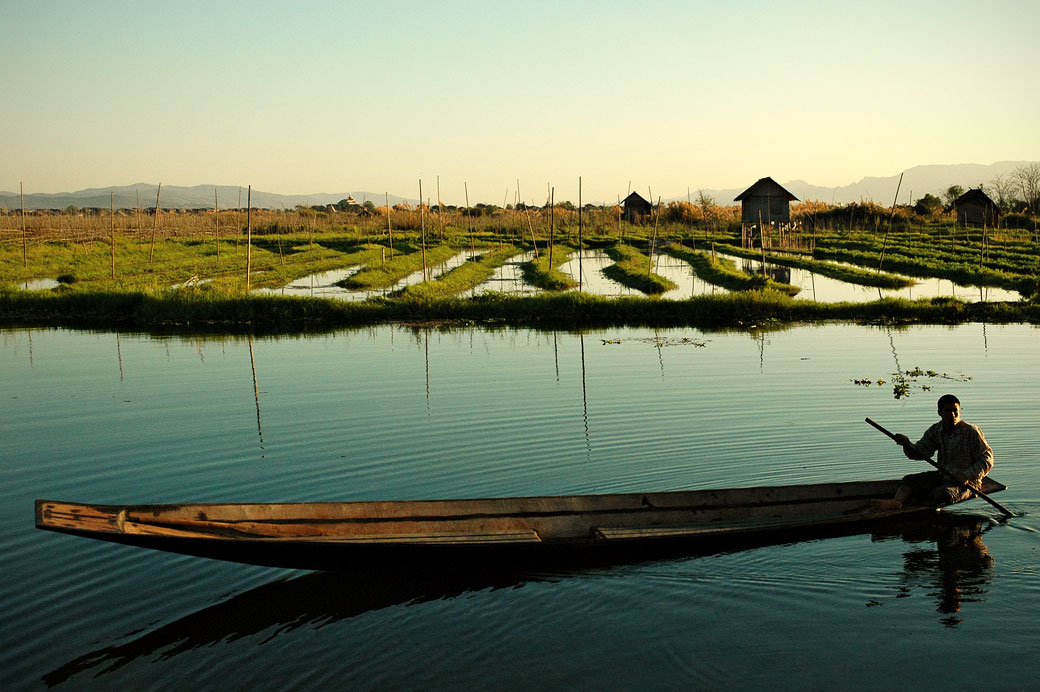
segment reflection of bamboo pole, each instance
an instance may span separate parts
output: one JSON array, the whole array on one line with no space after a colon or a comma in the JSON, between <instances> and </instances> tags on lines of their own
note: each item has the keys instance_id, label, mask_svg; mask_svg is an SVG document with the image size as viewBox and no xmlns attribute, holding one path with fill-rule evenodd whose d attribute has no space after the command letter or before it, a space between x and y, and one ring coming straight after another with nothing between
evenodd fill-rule
<instances>
[{"instance_id":1,"label":"reflection of bamboo pole","mask_svg":"<svg viewBox=\"0 0 1040 692\"><path fill-rule=\"evenodd\" d=\"M587 453L591 458L591 445L589 427L589 422L587 398L585 353L583 332L579 332L580 344L581 361L582 377L583 415L584 428Z\"/></svg>"},{"instance_id":2,"label":"reflection of bamboo pole","mask_svg":"<svg viewBox=\"0 0 1040 692\"><path fill-rule=\"evenodd\" d=\"M252 336L250 336L248 342L253 380L257 420L258 435L262 452L260 457L264 457L263 452L264 446L263 441L261 419L261 411L259 399L259 393L257 376L256 371Z\"/></svg>"},{"instance_id":3,"label":"reflection of bamboo pole","mask_svg":"<svg viewBox=\"0 0 1040 692\"><path fill-rule=\"evenodd\" d=\"M124 379L124 371L122 358L121 353L121 346L120 335L118 331L116 334L117 356L119 367L120 373L120 377L121 383Z\"/></svg>"},{"instance_id":4,"label":"reflection of bamboo pole","mask_svg":"<svg viewBox=\"0 0 1040 692\"><path fill-rule=\"evenodd\" d=\"M153 218L153 225L149 258L149 262L150 264L153 260L156 230L159 213L159 207L161 187L161 181L157 188L157 193L155 210Z\"/></svg>"}]
</instances>

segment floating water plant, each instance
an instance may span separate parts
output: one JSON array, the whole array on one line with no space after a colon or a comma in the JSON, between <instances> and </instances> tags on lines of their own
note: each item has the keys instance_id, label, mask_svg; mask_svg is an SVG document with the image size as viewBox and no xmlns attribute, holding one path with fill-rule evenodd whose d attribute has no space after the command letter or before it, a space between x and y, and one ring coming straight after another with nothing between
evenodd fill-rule
<instances>
[{"instance_id":1,"label":"floating water plant","mask_svg":"<svg viewBox=\"0 0 1040 692\"><path fill-rule=\"evenodd\" d=\"M933 385L920 382L921 378L932 379L939 379L963 382L970 382L973 378L962 373L955 376L933 370L926 370L916 367L908 371L892 373L893 393L895 399L900 399L909 396L915 388L921 391L931 391ZM886 384L887 380L883 378L855 378L850 381L855 385L869 387L873 385L882 386Z\"/></svg>"}]
</instances>

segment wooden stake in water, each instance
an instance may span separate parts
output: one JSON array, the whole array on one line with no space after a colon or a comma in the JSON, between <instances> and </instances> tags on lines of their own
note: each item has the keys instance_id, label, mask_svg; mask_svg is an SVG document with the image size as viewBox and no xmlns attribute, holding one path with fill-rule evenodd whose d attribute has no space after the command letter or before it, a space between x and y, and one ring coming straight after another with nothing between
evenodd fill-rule
<instances>
[{"instance_id":1,"label":"wooden stake in water","mask_svg":"<svg viewBox=\"0 0 1040 692\"><path fill-rule=\"evenodd\" d=\"M157 188L157 193L155 209L153 220L153 225L149 258L149 263L152 263L154 254L155 238L159 213L159 209L161 188L161 181Z\"/></svg>"},{"instance_id":2,"label":"wooden stake in water","mask_svg":"<svg viewBox=\"0 0 1040 692\"><path fill-rule=\"evenodd\" d=\"M247 195L247 253L246 276L246 293L250 291L251 254L251 185L249 185Z\"/></svg>"}]
</instances>

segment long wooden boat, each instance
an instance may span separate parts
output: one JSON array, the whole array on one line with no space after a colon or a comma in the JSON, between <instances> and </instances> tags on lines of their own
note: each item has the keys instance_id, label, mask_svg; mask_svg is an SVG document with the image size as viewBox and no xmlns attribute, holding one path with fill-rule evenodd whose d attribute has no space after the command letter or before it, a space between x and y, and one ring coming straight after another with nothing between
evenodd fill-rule
<instances>
[{"instance_id":1,"label":"long wooden boat","mask_svg":"<svg viewBox=\"0 0 1040 692\"><path fill-rule=\"evenodd\" d=\"M459 565L499 561L518 562L585 555L606 555L643 548L745 540L766 536L779 537L935 509L912 505L896 511L875 511L870 500L891 497L900 481L887 480L691 491L447 500L238 504L118 505L81 504L42 499L36 501L36 528L159 550L253 564L308 569L371 568L446 561ZM987 477L982 490L989 495L1007 487Z\"/></svg>"}]
</instances>

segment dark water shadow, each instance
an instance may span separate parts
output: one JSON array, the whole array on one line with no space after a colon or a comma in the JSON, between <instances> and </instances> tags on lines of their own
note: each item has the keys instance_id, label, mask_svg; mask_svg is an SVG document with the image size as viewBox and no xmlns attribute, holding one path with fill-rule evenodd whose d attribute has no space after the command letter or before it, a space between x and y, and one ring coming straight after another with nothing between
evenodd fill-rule
<instances>
[{"instance_id":1,"label":"dark water shadow","mask_svg":"<svg viewBox=\"0 0 1040 692\"><path fill-rule=\"evenodd\" d=\"M787 545L809 540L869 534L873 541L901 540L911 545L905 554L898 596L908 596L915 588L924 588L935 598L945 626L956 625L956 621L945 621L959 611L962 602L983 600L995 567L981 536L995 523L988 517L965 513L939 512L892 519L868 526L834 529L727 545L675 546L651 552L595 559L578 559L537 566L494 565L477 568L442 567L419 574L412 571L377 571L311 572L296 576L284 577L232 597L143 634L131 633L129 641L96 649L59 666L41 678L48 687L59 686L75 676L92 670L97 678L116 671L138 659L167 660L200 648L256 636L260 644L301 628L318 628L393 606L410 606L479 592L521 588L532 583L551 583L648 564L740 552L770 545Z\"/></svg>"}]
</instances>

